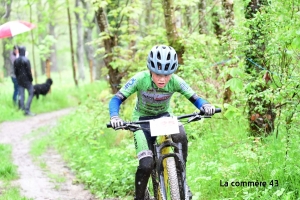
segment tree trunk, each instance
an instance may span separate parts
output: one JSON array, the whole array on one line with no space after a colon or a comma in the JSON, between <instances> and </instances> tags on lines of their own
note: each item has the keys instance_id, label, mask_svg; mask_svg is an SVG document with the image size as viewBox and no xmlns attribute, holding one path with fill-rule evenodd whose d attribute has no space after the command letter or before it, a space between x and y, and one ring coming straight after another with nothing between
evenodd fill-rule
<instances>
[{"instance_id":1,"label":"tree trunk","mask_svg":"<svg viewBox=\"0 0 300 200\"><path fill-rule=\"evenodd\" d=\"M53 43L50 48L50 52L51 68L52 71L58 71L57 60L57 52L56 43ZM50 21L49 26L49 35L52 35L54 39L55 38L56 38L55 30L55 26L54 21ZM55 13L56 11L55 3L56 1L51 2L49 1L50 12L51 12Z\"/></svg>"},{"instance_id":2,"label":"tree trunk","mask_svg":"<svg viewBox=\"0 0 300 200\"><path fill-rule=\"evenodd\" d=\"M84 66L84 61L83 57L84 53L83 36L82 24L82 20L80 14L80 8L79 4L80 0L76 0L75 3L75 14L76 22L77 40L77 52L76 50L77 63L79 79L83 80L85 79Z\"/></svg>"},{"instance_id":3,"label":"tree trunk","mask_svg":"<svg viewBox=\"0 0 300 200\"><path fill-rule=\"evenodd\" d=\"M176 21L174 13L175 8L174 5L173 0L163 0L163 7L165 19L165 23L167 35L167 38L170 45L171 46L176 50L178 56L178 60L179 64L183 64L183 60L182 56L183 56L185 50L184 47L181 42L181 39L177 31L176 25Z\"/></svg>"},{"instance_id":4,"label":"tree trunk","mask_svg":"<svg viewBox=\"0 0 300 200\"><path fill-rule=\"evenodd\" d=\"M37 71L36 68L35 55L35 51L34 47L35 43L35 38L34 38L32 30L30 32L31 36L32 52L32 59L33 67L33 71L34 81L36 85L38 81ZM28 4L30 12L29 11L30 15L30 21L32 24L32 6L31 2L28 1Z\"/></svg>"},{"instance_id":5,"label":"tree trunk","mask_svg":"<svg viewBox=\"0 0 300 200\"><path fill-rule=\"evenodd\" d=\"M234 1L232 0L222 0L222 6L225 13L225 15L224 22L222 23L224 26L226 30L230 30L230 29L234 24Z\"/></svg>"},{"instance_id":6,"label":"tree trunk","mask_svg":"<svg viewBox=\"0 0 300 200\"><path fill-rule=\"evenodd\" d=\"M198 4L199 21L199 34L208 34L207 25L206 18L205 20L206 12L206 0L200 0Z\"/></svg>"},{"instance_id":7,"label":"tree trunk","mask_svg":"<svg viewBox=\"0 0 300 200\"><path fill-rule=\"evenodd\" d=\"M153 10L152 4L152 0L144 0L144 4L146 5L145 10L145 23L146 25L151 24L152 24L152 18L154 17L151 17L151 13L150 15L152 8Z\"/></svg>"},{"instance_id":8,"label":"tree trunk","mask_svg":"<svg viewBox=\"0 0 300 200\"><path fill-rule=\"evenodd\" d=\"M83 17L86 24L85 28L84 29L84 33L83 37L84 43L84 49L87 61L88 61L89 66L90 82L93 82L96 77L97 77L96 70L96 60L94 57L95 50L93 44L91 44L92 40L93 40L92 35L95 24L95 15L93 15L92 19L88 19L88 14L91 12L90 3L83 0L81 0L81 2L85 11ZM101 74L98 75L101 76Z\"/></svg>"},{"instance_id":9,"label":"tree trunk","mask_svg":"<svg viewBox=\"0 0 300 200\"><path fill-rule=\"evenodd\" d=\"M249 123L251 135L258 136L267 135L273 132L274 128L274 122L276 117L275 108L272 102L265 100L263 93L268 87L266 83L259 82L255 84L251 90L247 91L248 95L248 104L249 110L248 115L249 119ZM246 53L246 72L252 76L252 80L258 80L263 78L259 75L260 70L254 64L258 64L269 70L270 66L267 66L264 55L265 49L265 43L262 39L263 35L262 31L264 22L260 21L259 23L252 23L250 29L252 32L252 38L249 40L250 48ZM246 10L245 15L247 19L253 21L256 13L261 11L259 10L268 4L265 0L251 0L247 6Z\"/></svg>"},{"instance_id":10,"label":"tree trunk","mask_svg":"<svg viewBox=\"0 0 300 200\"><path fill-rule=\"evenodd\" d=\"M12 51L12 47L11 49L7 49L5 48L8 43L11 43L12 39L10 38L6 38L8 39L1 39L2 41L2 46L3 48L2 53L4 64L3 66L4 74L0 73L0 79L3 77L9 76L8 71L9 73L9 68L11 67L10 56L10 52ZM5 7L4 13L0 13L1 17L2 15L1 22L3 22L4 23L8 21L10 17L11 9L12 0L10 1L6 1L2 3L3 5L1 6Z\"/></svg>"},{"instance_id":11,"label":"tree trunk","mask_svg":"<svg viewBox=\"0 0 300 200\"><path fill-rule=\"evenodd\" d=\"M106 68L103 57L104 57L103 53L97 53L96 57L94 57L95 63L95 79L98 80L102 79L103 78L107 80L108 80L108 79L107 75L103 75L102 73L102 69L105 68ZM97 43L95 47L96 49L101 48L103 47L102 43ZM96 29L96 33L98 36L101 32L99 28L98 29L98 25ZM95 15L95 24L97 24L96 13Z\"/></svg>"},{"instance_id":12,"label":"tree trunk","mask_svg":"<svg viewBox=\"0 0 300 200\"><path fill-rule=\"evenodd\" d=\"M71 19L69 4L69 2L70 1L66 0L67 6L68 23L69 31L70 44L71 54L72 67L73 73L73 78L76 86L78 86L78 81L76 75L76 67L74 51L73 42L72 26Z\"/></svg>"},{"instance_id":13,"label":"tree trunk","mask_svg":"<svg viewBox=\"0 0 300 200\"><path fill-rule=\"evenodd\" d=\"M43 7L42 2L41 0L38 0L36 6L37 12L37 16L38 24L41 24L43 21L43 15L42 11ZM41 72L43 76L46 72L46 63L45 59L41 57L40 60L40 62ZM45 36L43 33L39 33L38 38L39 43L40 45L42 41ZM49 60L48 62L50 62Z\"/></svg>"},{"instance_id":14,"label":"tree trunk","mask_svg":"<svg viewBox=\"0 0 300 200\"><path fill-rule=\"evenodd\" d=\"M212 19L214 34L218 37L216 38L221 39L221 37L224 31L222 27L221 18L221 17L218 10L214 10L212 14Z\"/></svg>"},{"instance_id":15,"label":"tree trunk","mask_svg":"<svg viewBox=\"0 0 300 200\"><path fill-rule=\"evenodd\" d=\"M192 8L189 6L185 6L185 14L186 12L185 17L185 22L187 23L185 23L189 31L193 30L192 29L192 22L191 18L192 14Z\"/></svg>"},{"instance_id":16,"label":"tree trunk","mask_svg":"<svg viewBox=\"0 0 300 200\"><path fill-rule=\"evenodd\" d=\"M105 65L108 70L109 79L109 83L111 87L113 93L117 93L119 86L121 82L121 77L119 72L118 69L114 69L111 64L113 57L112 53L115 46L117 46L117 36L110 33L108 29L109 24L108 23L107 16L105 12L102 7L99 7L97 11L96 12L96 16L97 22L101 32L107 34L107 36L103 41L104 46L105 50L105 56L103 60L104 60Z\"/></svg>"},{"instance_id":17,"label":"tree trunk","mask_svg":"<svg viewBox=\"0 0 300 200\"><path fill-rule=\"evenodd\" d=\"M234 25L234 9L233 11L234 4L233 0L222 0L222 6L225 13L225 17L223 19L222 24L223 28L225 31L223 34L223 39L224 43L228 45L228 48L230 52L233 48L231 46L231 41L232 39L230 35L226 30L231 30ZM223 95L223 99L224 103L230 103L231 101L232 92L229 86L228 88L226 88L224 93ZM232 77L232 76L228 74L226 78L226 81L229 81ZM233 66L228 66L231 67L235 67Z\"/></svg>"}]
</instances>

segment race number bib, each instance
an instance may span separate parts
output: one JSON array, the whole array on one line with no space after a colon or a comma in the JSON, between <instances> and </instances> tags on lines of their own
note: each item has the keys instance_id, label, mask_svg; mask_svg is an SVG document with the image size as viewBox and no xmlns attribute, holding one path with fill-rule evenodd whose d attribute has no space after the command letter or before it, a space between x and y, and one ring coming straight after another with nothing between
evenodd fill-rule
<instances>
[{"instance_id":1,"label":"race number bib","mask_svg":"<svg viewBox=\"0 0 300 200\"><path fill-rule=\"evenodd\" d=\"M177 118L173 117L161 117L163 118L154 119L150 121L150 126L151 136L158 136L163 135L178 134L179 132L179 127Z\"/></svg>"}]
</instances>

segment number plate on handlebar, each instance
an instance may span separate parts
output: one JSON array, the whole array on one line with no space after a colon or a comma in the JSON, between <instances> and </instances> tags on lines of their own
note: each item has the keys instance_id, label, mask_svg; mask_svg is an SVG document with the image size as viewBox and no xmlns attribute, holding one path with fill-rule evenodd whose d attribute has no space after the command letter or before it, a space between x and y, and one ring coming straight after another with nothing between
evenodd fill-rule
<instances>
[{"instance_id":1,"label":"number plate on handlebar","mask_svg":"<svg viewBox=\"0 0 300 200\"><path fill-rule=\"evenodd\" d=\"M158 136L163 135L178 134L179 132L179 127L177 118L173 117L161 117L163 118L154 119L150 121L150 124L151 136Z\"/></svg>"}]
</instances>

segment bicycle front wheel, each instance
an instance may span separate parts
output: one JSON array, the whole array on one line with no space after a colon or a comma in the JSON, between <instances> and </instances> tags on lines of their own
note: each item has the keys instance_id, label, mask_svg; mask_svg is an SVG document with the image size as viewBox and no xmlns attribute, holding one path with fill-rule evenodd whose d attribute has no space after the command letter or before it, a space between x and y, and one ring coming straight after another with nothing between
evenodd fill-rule
<instances>
[{"instance_id":1,"label":"bicycle front wheel","mask_svg":"<svg viewBox=\"0 0 300 200\"><path fill-rule=\"evenodd\" d=\"M177 173L176 165L174 157L170 157L166 158L166 164L168 176L168 183L169 183L167 188L168 188L171 200L177 200L181 199L180 196L180 191L181 191L179 187Z\"/></svg>"}]
</instances>

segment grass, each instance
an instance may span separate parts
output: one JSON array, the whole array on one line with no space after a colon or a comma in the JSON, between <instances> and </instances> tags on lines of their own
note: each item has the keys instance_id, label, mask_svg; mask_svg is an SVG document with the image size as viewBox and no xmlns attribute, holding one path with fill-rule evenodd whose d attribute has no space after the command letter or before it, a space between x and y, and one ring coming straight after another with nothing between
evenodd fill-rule
<instances>
[{"instance_id":1,"label":"grass","mask_svg":"<svg viewBox=\"0 0 300 200\"><path fill-rule=\"evenodd\" d=\"M1 193L0 191L0 200L32 200L34 199L29 199L20 195L19 189L15 187L8 187L10 188L5 188L3 192Z\"/></svg>"},{"instance_id":2,"label":"grass","mask_svg":"<svg viewBox=\"0 0 300 200\"><path fill-rule=\"evenodd\" d=\"M75 107L83 103L88 96L93 95L99 92L98 88L108 84L103 81L96 81L91 84L87 81L79 81L79 85L80 86L76 87L74 82L70 76L68 72L63 72L59 73L52 73L53 85L51 86L51 90L46 97L41 95L39 99L34 98L31 104L31 111L37 114L61 109L69 107ZM25 117L22 112L17 109L13 104L12 97L13 89L13 85L10 78L4 78L2 82L0 82L0 101L2 102L0 106L1 113L0 118L0 122L7 121L24 119ZM45 76L38 77L39 83L45 82L46 78ZM25 92L26 96L25 104L27 99L27 92Z\"/></svg>"},{"instance_id":3,"label":"grass","mask_svg":"<svg viewBox=\"0 0 300 200\"><path fill-rule=\"evenodd\" d=\"M11 146L3 144L0 144L0 156L1 160L0 171L0 179L6 181L12 180L16 178L17 178L17 173L16 166L12 164L11 157L11 150L12 152Z\"/></svg>"},{"instance_id":4,"label":"grass","mask_svg":"<svg viewBox=\"0 0 300 200\"><path fill-rule=\"evenodd\" d=\"M12 163L11 156L12 150L10 145L2 144L0 144L0 156L1 160L0 171L0 200L30 200L23 197L21 196L18 188L10 186L10 181L14 180L14 179L18 178L17 170L17 166L16 166Z\"/></svg>"}]
</instances>

